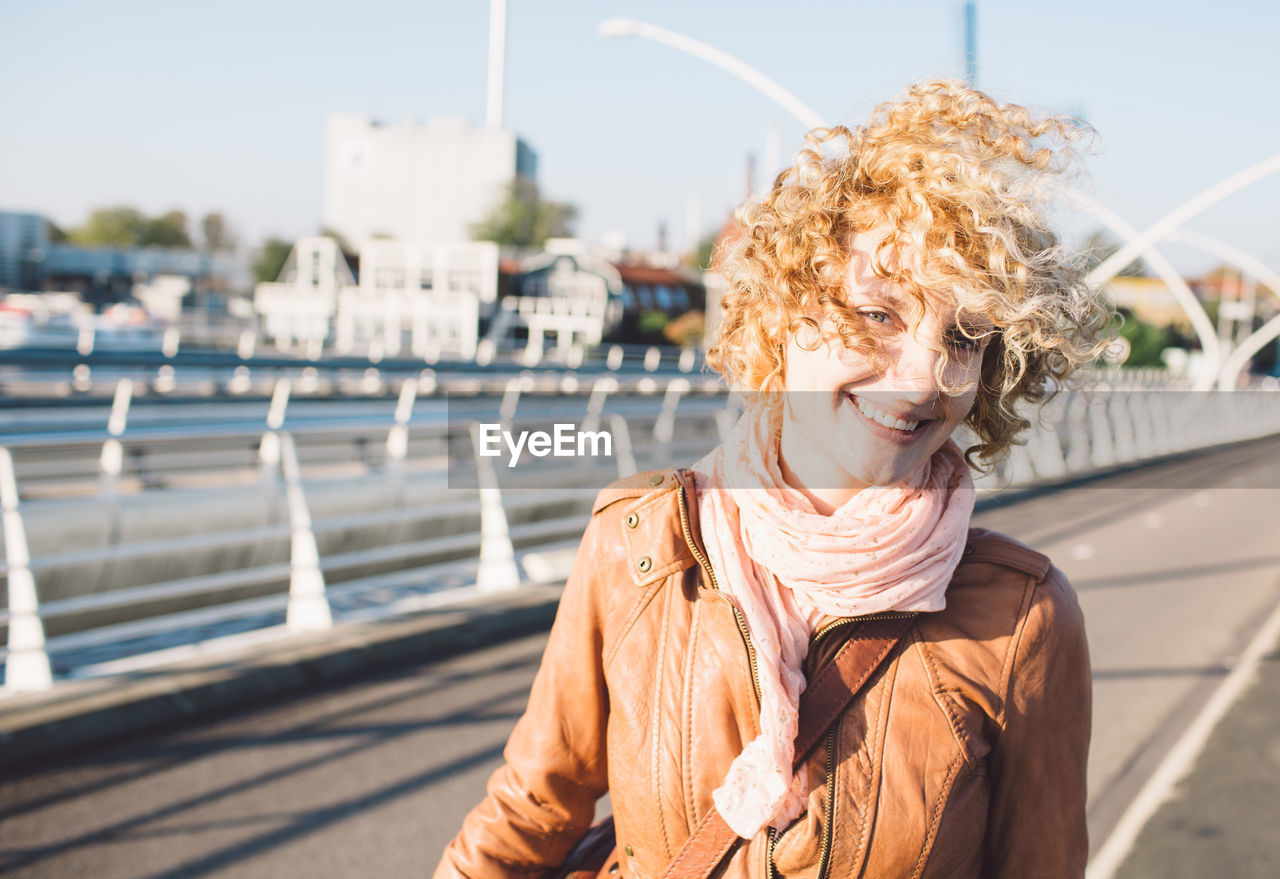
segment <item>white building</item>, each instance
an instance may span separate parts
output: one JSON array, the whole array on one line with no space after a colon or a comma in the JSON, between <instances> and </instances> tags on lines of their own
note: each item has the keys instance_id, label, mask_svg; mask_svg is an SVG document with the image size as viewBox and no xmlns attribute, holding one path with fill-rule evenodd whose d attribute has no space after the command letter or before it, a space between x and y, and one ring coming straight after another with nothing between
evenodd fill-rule
<instances>
[{"instance_id":1,"label":"white building","mask_svg":"<svg viewBox=\"0 0 1280 879\"><path fill-rule=\"evenodd\" d=\"M506 186L518 175L533 180L536 175L536 157L531 148L507 130L472 128L463 120L437 119L422 125L410 122L398 127L385 126L359 115L335 115L327 119L323 225L342 234L353 248L360 249L371 240L384 239L445 245L471 241L470 226L485 217L501 200Z\"/></svg>"},{"instance_id":2,"label":"white building","mask_svg":"<svg viewBox=\"0 0 1280 879\"><path fill-rule=\"evenodd\" d=\"M481 308L494 304L497 295L498 247L488 241L433 247L390 241L371 241L361 251L360 282L356 282L334 239L322 236L298 239L276 283L258 283L254 296L254 309L262 316L263 333L281 349L301 348L316 351L329 346L338 354L377 352L391 357L402 354L406 343L414 355L433 359L444 353L470 358L476 353Z\"/></svg>"}]
</instances>

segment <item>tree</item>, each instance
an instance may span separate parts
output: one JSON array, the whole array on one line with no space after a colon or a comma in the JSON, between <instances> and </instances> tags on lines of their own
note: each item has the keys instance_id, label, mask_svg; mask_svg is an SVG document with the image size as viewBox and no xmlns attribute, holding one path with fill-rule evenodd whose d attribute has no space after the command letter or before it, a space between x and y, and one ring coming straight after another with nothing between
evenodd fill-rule
<instances>
[{"instance_id":1,"label":"tree","mask_svg":"<svg viewBox=\"0 0 1280 879\"><path fill-rule=\"evenodd\" d=\"M206 214L200 222L203 249L210 252L230 251L234 249L237 238L222 213L218 211L213 211Z\"/></svg>"},{"instance_id":2,"label":"tree","mask_svg":"<svg viewBox=\"0 0 1280 879\"><path fill-rule=\"evenodd\" d=\"M145 216L138 209L125 205L93 209L84 225L72 229L69 234L70 240L74 243L88 246L129 248L137 246L141 237L142 229L146 222Z\"/></svg>"},{"instance_id":3,"label":"tree","mask_svg":"<svg viewBox=\"0 0 1280 879\"><path fill-rule=\"evenodd\" d=\"M701 239L695 252L692 257L694 263L693 267L699 271L709 271L714 253L715 247L719 239L718 233L713 233Z\"/></svg>"},{"instance_id":4,"label":"tree","mask_svg":"<svg viewBox=\"0 0 1280 879\"><path fill-rule=\"evenodd\" d=\"M567 203L543 200L535 182L523 177L518 177L507 186L502 200L486 217L471 227L471 234L474 239L492 241L503 246L531 248L541 247L548 238L571 236L572 225L577 215L577 207Z\"/></svg>"},{"instance_id":5,"label":"tree","mask_svg":"<svg viewBox=\"0 0 1280 879\"><path fill-rule=\"evenodd\" d=\"M1106 232L1102 230L1095 230L1088 237L1084 243L1085 272L1091 271L1101 264L1119 249L1119 244ZM1117 276L1126 277L1149 277L1150 273L1145 263L1141 258L1137 258L1117 272Z\"/></svg>"},{"instance_id":6,"label":"tree","mask_svg":"<svg viewBox=\"0 0 1280 879\"><path fill-rule=\"evenodd\" d=\"M186 215L180 210L171 210L159 216L149 218L133 206L117 205L93 210L84 225L71 230L68 237L73 243L94 247L130 248L144 246L179 248L191 248Z\"/></svg>"},{"instance_id":7,"label":"tree","mask_svg":"<svg viewBox=\"0 0 1280 879\"><path fill-rule=\"evenodd\" d=\"M255 278L258 282L272 282L277 279L292 249L292 243L278 238L272 237L265 240L259 248L256 255L252 266Z\"/></svg>"},{"instance_id":8,"label":"tree","mask_svg":"<svg viewBox=\"0 0 1280 879\"><path fill-rule=\"evenodd\" d=\"M1167 329L1146 322L1137 317L1128 308L1120 307L1116 310L1125 322L1119 328L1116 334L1128 340L1131 349L1124 365L1128 367L1164 367L1164 362L1160 355L1164 349L1171 346L1172 340L1171 335Z\"/></svg>"},{"instance_id":9,"label":"tree","mask_svg":"<svg viewBox=\"0 0 1280 879\"><path fill-rule=\"evenodd\" d=\"M187 218L184 212L174 209L160 216L148 219L143 225L139 242L140 246L150 246L166 248L191 248L192 244L187 227Z\"/></svg>"}]
</instances>

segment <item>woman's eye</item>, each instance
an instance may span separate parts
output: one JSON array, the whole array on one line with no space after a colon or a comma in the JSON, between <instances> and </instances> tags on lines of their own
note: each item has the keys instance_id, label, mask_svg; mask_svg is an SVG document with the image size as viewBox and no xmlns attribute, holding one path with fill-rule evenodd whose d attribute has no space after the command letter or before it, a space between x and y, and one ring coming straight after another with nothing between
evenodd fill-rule
<instances>
[{"instance_id":1,"label":"woman's eye","mask_svg":"<svg viewBox=\"0 0 1280 879\"><path fill-rule=\"evenodd\" d=\"M948 344L958 349L969 352L978 350L981 345L981 340L978 338L970 338L957 331L954 331L948 335Z\"/></svg>"},{"instance_id":2,"label":"woman's eye","mask_svg":"<svg viewBox=\"0 0 1280 879\"><path fill-rule=\"evenodd\" d=\"M883 311L864 311L862 314L877 323L887 323L889 319L888 313Z\"/></svg>"}]
</instances>

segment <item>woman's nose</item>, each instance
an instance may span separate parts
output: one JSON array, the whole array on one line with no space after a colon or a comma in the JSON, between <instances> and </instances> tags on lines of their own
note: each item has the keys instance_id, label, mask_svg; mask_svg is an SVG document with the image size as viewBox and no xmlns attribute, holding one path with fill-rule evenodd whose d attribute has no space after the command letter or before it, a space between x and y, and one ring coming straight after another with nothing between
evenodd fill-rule
<instances>
[{"instance_id":1,"label":"woman's nose","mask_svg":"<svg viewBox=\"0 0 1280 879\"><path fill-rule=\"evenodd\" d=\"M902 391L911 393L913 402L926 402L938 394L939 386L936 369L942 351L941 345L928 340L924 333L914 334L904 333L898 350L894 353L892 375Z\"/></svg>"}]
</instances>

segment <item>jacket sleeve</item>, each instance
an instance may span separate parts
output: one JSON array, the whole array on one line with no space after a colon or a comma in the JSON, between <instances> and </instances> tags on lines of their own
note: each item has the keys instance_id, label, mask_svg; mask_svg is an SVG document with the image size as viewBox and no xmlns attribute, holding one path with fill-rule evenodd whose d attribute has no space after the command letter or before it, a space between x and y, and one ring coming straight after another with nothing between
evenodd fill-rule
<instances>
[{"instance_id":1,"label":"jacket sleeve","mask_svg":"<svg viewBox=\"0 0 1280 879\"><path fill-rule=\"evenodd\" d=\"M602 663L605 586L595 572L610 568L597 562L610 551L603 530L610 519L598 513L593 515L581 540L531 692L526 711L515 726L504 752L505 763L489 778L486 798L466 816L461 831L445 850L434 879L534 876L558 865L590 825L597 800L608 790L605 740L608 700Z\"/></svg>"},{"instance_id":2,"label":"jacket sleeve","mask_svg":"<svg viewBox=\"0 0 1280 879\"><path fill-rule=\"evenodd\" d=\"M1007 689L1003 729L990 758L991 792L984 860L986 879L1078 879L1084 875L1088 854L1086 818L1086 766L1091 727L1091 671L1083 617L1074 591L1059 568L1052 566L1045 579L1033 587L1025 622L1016 645Z\"/></svg>"}]
</instances>

